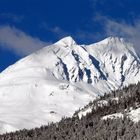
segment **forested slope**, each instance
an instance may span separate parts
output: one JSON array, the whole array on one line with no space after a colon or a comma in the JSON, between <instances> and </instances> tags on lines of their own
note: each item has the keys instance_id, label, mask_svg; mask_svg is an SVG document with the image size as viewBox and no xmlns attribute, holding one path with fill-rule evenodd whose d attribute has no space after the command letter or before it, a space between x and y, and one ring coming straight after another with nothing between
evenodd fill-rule
<instances>
[{"instance_id":1,"label":"forested slope","mask_svg":"<svg viewBox=\"0 0 140 140\"><path fill-rule=\"evenodd\" d=\"M91 102L86 106L83 109L76 111L72 118L64 118L58 123L54 123L44 126L30 130L24 130L18 131L14 133L8 133L0 136L0 140L120 140L118 139L125 140L139 140L140 138L140 125L139 118L137 118L137 122L135 121L134 121L133 117L137 117L136 115L139 113L138 110L140 106L140 83L136 84L138 85L131 85L122 89L115 91L111 92L113 93L106 94L98 99ZM79 116L79 113L81 113L85 111L90 108L93 110L86 114ZM131 114L136 112L134 111L137 110L137 114ZM115 114L122 114L121 116L119 115L118 116ZM112 115L114 117L109 117Z\"/></svg>"}]
</instances>

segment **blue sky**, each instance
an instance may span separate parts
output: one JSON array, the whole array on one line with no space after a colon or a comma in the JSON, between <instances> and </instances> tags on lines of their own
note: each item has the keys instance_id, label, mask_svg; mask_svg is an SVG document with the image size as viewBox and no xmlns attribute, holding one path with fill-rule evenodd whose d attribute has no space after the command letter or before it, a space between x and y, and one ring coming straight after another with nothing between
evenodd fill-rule
<instances>
[{"instance_id":1,"label":"blue sky","mask_svg":"<svg viewBox=\"0 0 140 140\"><path fill-rule=\"evenodd\" d=\"M140 4L140 0L0 0L0 71L4 70L6 67L15 62L19 59L41 48L46 45L53 43L65 36L72 36L78 44L89 44L103 39L109 36L116 36L123 37L127 39L135 45L137 52L140 52L139 46L140 42Z\"/></svg>"}]
</instances>

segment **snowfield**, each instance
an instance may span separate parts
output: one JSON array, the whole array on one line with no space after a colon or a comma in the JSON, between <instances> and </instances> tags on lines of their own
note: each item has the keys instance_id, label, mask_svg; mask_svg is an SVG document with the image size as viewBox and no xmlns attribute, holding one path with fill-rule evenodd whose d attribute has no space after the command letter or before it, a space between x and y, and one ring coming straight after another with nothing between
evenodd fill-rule
<instances>
[{"instance_id":1,"label":"snowfield","mask_svg":"<svg viewBox=\"0 0 140 140\"><path fill-rule=\"evenodd\" d=\"M132 121L136 123L140 121L140 108L136 108L138 109L132 109L131 111L127 111L126 109L126 113L125 116L126 114L128 118L129 117ZM124 116L124 114L120 112L121 113L116 113L108 115L102 117L103 120L112 119L123 118Z\"/></svg>"},{"instance_id":2,"label":"snowfield","mask_svg":"<svg viewBox=\"0 0 140 140\"><path fill-rule=\"evenodd\" d=\"M109 91L120 88L125 85L132 83L137 83L140 78L140 61L134 49L132 44L128 43L121 38L114 37L110 37L100 42L89 45L79 45L70 37L66 37L61 40L34 53L22 59L13 65L10 66L6 69L0 74L0 133L8 132L26 128L28 129L41 126L47 124L51 122L57 122L64 116L72 116L75 111L87 104L92 100Z\"/></svg>"}]
</instances>

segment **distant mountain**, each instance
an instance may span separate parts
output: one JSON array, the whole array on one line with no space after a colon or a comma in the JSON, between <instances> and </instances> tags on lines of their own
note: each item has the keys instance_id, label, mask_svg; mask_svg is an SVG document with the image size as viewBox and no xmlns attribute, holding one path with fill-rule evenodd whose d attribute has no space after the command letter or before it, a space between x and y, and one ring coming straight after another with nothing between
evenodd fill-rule
<instances>
[{"instance_id":1,"label":"distant mountain","mask_svg":"<svg viewBox=\"0 0 140 140\"><path fill-rule=\"evenodd\" d=\"M79 45L70 37L66 37L57 42L38 51L22 59L13 65L10 66L0 74L0 133L3 133L17 130L25 128L28 129L36 127L52 122L57 122L64 116L71 117L75 111L89 103L92 100L102 95L106 92L117 89L129 84L138 82L140 78L140 60L132 44L125 41L124 39L116 37L110 37L100 42L89 45Z\"/></svg>"}]
</instances>

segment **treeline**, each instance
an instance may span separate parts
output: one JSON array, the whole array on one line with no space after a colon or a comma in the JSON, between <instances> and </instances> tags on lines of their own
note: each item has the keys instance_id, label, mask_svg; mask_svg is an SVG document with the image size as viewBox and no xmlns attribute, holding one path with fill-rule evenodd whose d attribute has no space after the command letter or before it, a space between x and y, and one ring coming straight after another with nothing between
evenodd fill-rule
<instances>
[{"instance_id":1,"label":"treeline","mask_svg":"<svg viewBox=\"0 0 140 140\"><path fill-rule=\"evenodd\" d=\"M127 111L131 108L135 109L140 107L140 83L137 84L129 86L119 90L114 91L109 94L106 94L98 99L91 102L81 110L76 111L73 117L71 118L62 118L62 120L58 123L52 123L46 126L44 126L30 130L24 130L18 131L14 133L9 133L2 135L0 135L0 139L3 140L140 140L140 122L136 123L135 123L127 116L126 111ZM113 114L118 112L119 113L120 112L124 114L124 117L120 118L112 119L105 119L107 120L102 119L103 116ZM88 107L92 107L92 112L88 113L87 114L86 116L82 116L79 120L78 113L87 109ZM107 104L104 104L103 100L107 102ZM100 104L103 103L102 105Z\"/></svg>"}]
</instances>

